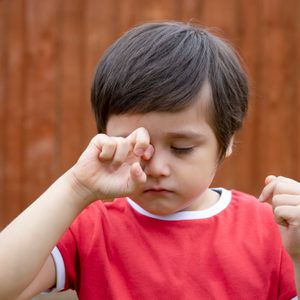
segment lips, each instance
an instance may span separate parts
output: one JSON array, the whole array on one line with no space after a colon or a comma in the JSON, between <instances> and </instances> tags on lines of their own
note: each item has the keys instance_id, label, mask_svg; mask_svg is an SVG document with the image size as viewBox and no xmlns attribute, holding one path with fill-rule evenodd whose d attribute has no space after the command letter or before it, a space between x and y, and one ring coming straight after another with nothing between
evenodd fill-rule
<instances>
[{"instance_id":1,"label":"lips","mask_svg":"<svg viewBox=\"0 0 300 300\"><path fill-rule=\"evenodd\" d=\"M172 191L161 187L151 187L143 191L143 193L155 193L153 194L158 193L156 194L163 193L172 193Z\"/></svg>"}]
</instances>

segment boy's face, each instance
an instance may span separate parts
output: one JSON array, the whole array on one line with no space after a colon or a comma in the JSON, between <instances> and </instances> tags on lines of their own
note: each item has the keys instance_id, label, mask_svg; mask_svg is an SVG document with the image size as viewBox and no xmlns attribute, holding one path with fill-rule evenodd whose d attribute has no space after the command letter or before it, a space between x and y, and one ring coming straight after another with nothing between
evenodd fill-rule
<instances>
[{"instance_id":1,"label":"boy's face","mask_svg":"<svg viewBox=\"0 0 300 300\"><path fill-rule=\"evenodd\" d=\"M210 89L208 84L203 87L196 102L188 108L178 112L152 112L145 114L136 114L114 115L110 117L107 126L107 134L111 136L128 136L131 132L140 127L144 127L149 132L150 138L150 142L154 148L154 153L149 161L142 161L141 164L147 176L147 180L143 187L130 196L134 201L150 213L161 215L165 215L184 210L195 210L208 208L217 201L217 194L208 188L213 180L218 164L218 144L214 133L207 121L207 117L208 111L207 107L210 96Z\"/></svg>"}]
</instances>

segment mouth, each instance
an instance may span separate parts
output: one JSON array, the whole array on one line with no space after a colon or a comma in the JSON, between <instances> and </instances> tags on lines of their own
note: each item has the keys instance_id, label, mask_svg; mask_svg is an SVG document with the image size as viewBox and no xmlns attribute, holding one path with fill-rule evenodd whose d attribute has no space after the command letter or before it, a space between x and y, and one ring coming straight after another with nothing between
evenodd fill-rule
<instances>
[{"instance_id":1,"label":"mouth","mask_svg":"<svg viewBox=\"0 0 300 300\"><path fill-rule=\"evenodd\" d=\"M157 187L154 187L147 189L143 191L144 194L148 194L159 195L174 193L172 191L164 188Z\"/></svg>"}]
</instances>

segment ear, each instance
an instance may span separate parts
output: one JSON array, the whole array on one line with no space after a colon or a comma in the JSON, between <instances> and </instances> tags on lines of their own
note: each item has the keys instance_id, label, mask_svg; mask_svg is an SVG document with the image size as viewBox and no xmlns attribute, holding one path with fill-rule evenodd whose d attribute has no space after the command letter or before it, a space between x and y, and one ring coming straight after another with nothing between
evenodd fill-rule
<instances>
[{"instance_id":1,"label":"ear","mask_svg":"<svg viewBox=\"0 0 300 300\"><path fill-rule=\"evenodd\" d=\"M225 157L228 157L232 154L233 150L234 140L234 136L232 136L230 140L229 144L226 150Z\"/></svg>"}]
</instances>

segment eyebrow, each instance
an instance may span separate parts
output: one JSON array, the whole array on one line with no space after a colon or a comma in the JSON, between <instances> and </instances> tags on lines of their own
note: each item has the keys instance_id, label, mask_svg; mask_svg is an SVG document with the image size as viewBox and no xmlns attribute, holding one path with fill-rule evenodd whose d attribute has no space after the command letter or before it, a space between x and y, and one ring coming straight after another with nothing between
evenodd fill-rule
<instances>
[{"instance_id":1,"label":"eyebrow","mask_svg":"<svg viewBox=\"0 0 300 300\"><path fill-rule=\"evenodd\" d=\"M190 131L182 131L178 132L170 132L166 133L166 137L167 136L171 138L178 139L200 139L204 138L204 136L203 134Z\"/></svg>"},{"instance_id":2,"label":"eyebrow","mask_svg":"<svg viewBox=\"0 0 300 300\"><path fill-rule=\"evenodd\" d=\"M201 139L205 138L204 134L198 133L191 131L180 131L176 132L166 132L165 135L167 138L174 139ZM125 133L121 133L116 136L125 138L130 134Z\"/></svg>"}]
</instances>

